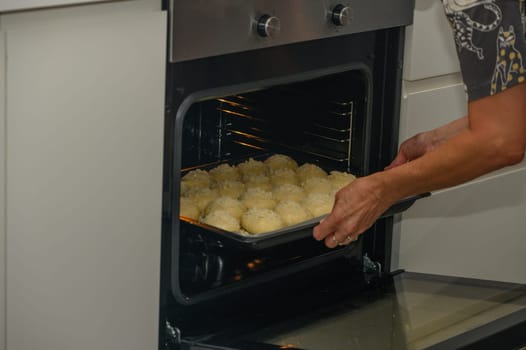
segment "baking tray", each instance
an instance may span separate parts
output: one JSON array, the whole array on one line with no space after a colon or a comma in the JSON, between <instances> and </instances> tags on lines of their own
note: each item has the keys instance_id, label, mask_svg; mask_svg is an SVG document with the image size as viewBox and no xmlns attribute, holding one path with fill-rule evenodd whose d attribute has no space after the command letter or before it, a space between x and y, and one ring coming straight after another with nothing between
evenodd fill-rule
<instances>
[{"instance_id":1,"label":"baking tray","mask_svg":"<svg viewBox=\"0 0 526 350\"><path fill-rule=\"evenodd\" d=\"M212 226L181 216L180 219L183 224L189 225L205 234L213 236L218 239L225 240L232 244L241 248L246 248L260 250L305 238L312 237L313 228L328 215L323 215L298 224L274 231L254 235L237 233L223 230L219 228ZM406 198L399 201L389 208L380 218L388 217L404 211L413 205L416 200L430 196L430 192Z\"/></svg>"}]
</instances>

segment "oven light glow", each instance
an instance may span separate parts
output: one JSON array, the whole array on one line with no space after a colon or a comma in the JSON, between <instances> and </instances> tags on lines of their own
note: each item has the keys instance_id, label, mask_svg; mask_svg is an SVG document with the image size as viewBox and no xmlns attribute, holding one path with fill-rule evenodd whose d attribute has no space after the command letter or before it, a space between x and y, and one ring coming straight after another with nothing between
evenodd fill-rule
<instances>
[{"instance_id":1,"label":"oven light glow","mask_svg":"<svg viewBox=\"0 0 526 350\"><path fill-rule=\"evenodd\" d=\"M250 110L253 109L248 107L248 106L238 103L229 100L223 99L218 99L217 101L230 105L236 107L246 110Z\"/></svg>"}]
</instances>

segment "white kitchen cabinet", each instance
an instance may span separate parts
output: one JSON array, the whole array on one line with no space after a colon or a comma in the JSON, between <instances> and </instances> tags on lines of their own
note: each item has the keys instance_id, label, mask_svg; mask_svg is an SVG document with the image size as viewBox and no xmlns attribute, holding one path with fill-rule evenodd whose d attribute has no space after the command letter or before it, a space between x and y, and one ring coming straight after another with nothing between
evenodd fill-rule
<instances>
[{"instance_id":1,"label":"white kitchen cabinet","mask_svg":"<svg viewBox=\"0 0 526 350\"><path fill-rule=\"evenodd\" d=\"M5 219L6 193L6 180L5 157L6 153L5 144L6 137L5 98L5 41L5 33L0 29L0 316L0 350L5 350L5 317L2 316L6 313L5 302L5 253L6 223Z\"/></svg>"},{"instance_id":2,"label":"white kitchen cabinet","mask_svg":"<svg viewBox=\"0 0 526 350\"><path fill-rule=\"evenodd\" d=\"M452 189L435 193L429 198L421 201L404 214L400 229L399 265L409 271L430 273L520 283L526 283L526 256L523 251L526 244L526 179L526 167L516 167L504 174L493 176Z\"/></svg>"},{"instance_id":3,"label":"white kitchen cabinet","mask_svg":"<svg viewBox=\"0 0 526 350\"><path fill-rule=\"evenodd\" d=\"M460 74L450 75L421 80L413 82L408 81L404 81L402 93L401 114L399 136L401 141L406 139L421 131L430 130L463 116L467 114L467 102L463 83Z\"/></svg>"},{"instance_id":4,"label":"white kitchen cabinet","mask_svg":"<svg viewBox=\"0 0 526 350\"><path fill-rule=\"evenodd\" d=\"M52 6L56 6L73 5L83 3L109 1L113 0L0 0L0 12L21 10L25 10L35 8L42 8Z\"/></svg>"},{"instance_id":5,"label":"white kitchen cabinet","mask_svg":"<svg viewBox=\"0 0 526 350\"><path fill-rule=\"evenodd\" d=\"M526 244L526 215L526 161L515 166L502 169L465 184L450 189L434 192L430 198L420 200L410 209L402 215L401 220L396 227L394 241L393 268L402 268L409 271L522 283L526 283L526 257L522 251ZM432 129L466 114L466 97L461 77L456 74L404 83L400 128L400 142L421 131Z\"/></svg>"},{"instance_id":6,"label":"white kitchen cabinet","mask_svg":"<svg viewBox=\"0 0 526 350\"><path fill-rule=\"evenodd\" d=\"M414 23L406 29L406 39L404 73L404 79L412 81L455 73L460 71L454 43L452 31L444 13L442 2L437 0L419 0L415 1Z\"/></svg>"},{"instance_id":7,"label":"white kitchen cabinet","mask_svg":"<svg viewBox=\"0 0 526 350\"><path fill-rule=\"evenodd\" d=\"M166 28L166 17L162 11L126 11L127 2L122 2L123 12L94 11L97 5L66 9L73 15L66 18L57 10L7 15L0 20L6 36L7 60L6 78L7 104L5 119L6 149L0 148L6 156L7 206L6 210L7 298L7 350L42 349L157 349L158 333L164 99Z\"/></svg>"}]
</instances>

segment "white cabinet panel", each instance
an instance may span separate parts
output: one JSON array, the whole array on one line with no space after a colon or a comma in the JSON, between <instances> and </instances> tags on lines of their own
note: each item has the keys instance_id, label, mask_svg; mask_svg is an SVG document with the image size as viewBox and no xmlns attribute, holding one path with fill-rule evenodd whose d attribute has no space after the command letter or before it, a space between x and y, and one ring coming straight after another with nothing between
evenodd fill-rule
<instances>
[{"instance_id":1,"label":"white cabinet panel","mask_svg":"<svg viewBox=\"0 0 526 350\"><path fill-rule=\"evenodd\" d=\"M502 176L496 176L451 190L435 193L432 197L420 201L403 215L400 231L399 266L409 271L468 277L522 283L526 283L526 255L524 251L526 244L526 169L522 168Z\"/></svg>"},{"instance_id":2,"label":"white cabinet panel","mask_svg":"<svg viewBox=\"0 0 526 350\"><path fill-rule=\"evenodd\" d=\"M406 41L404 71L404 79L412 81L423 79L430 77L450 74L460 71L451 28L446 18L441 1L437 0L417 0L415 6L414 21L413 25L407 28L406 32L407 36Z\"/></svg>"},{"instance_id":3,"label":"white cabinet panel","mask_svg":"<svg viewBox=\"0 0 526 350\"><path fill-rule=\"evenodd\" d=\"M0 12L0 28L5 30L9 29L24 28L30 25L47 25L59 21L62 23L69 22L73 25L78 21L81 21L87 18L94 18L94 16L105 16L109 17L135 13L142 13L146 11L161 11L161 0L119 0L109 1L103 0L102 2L94 4L83 4L79 3L78 6L61 6L46 8L35 10L27 10L3 13Z\"/></svg>"},{"instance_id":4,"label":"white cabinet panel","mask_svg":"<svg viewBox=\"0 0 526 350\"><path fill-rule=\"evenodd\" d=\"M402 215L402 220L396 227L394 240L393 269L401 268L411 271L526 283L526 259L522 249L526 246L526 179L526 161L513 167L509 167L457 187L433 193L431 197L418 201L412 208ZM460 75L449 75L413 82L405 82L401 113L400 142L419 132L432 129L466 114L466 98Z\"/></svg>"},{"instance_id":5,"label":"white cabinet panel","mask_svg":"<svg viewBox=\"0 0 526 350\"><path fill-rule=\"evenodd\" d=\"M60 20L21 25L7 32L7 199L7 349L83 350L104 349L157 349L159 295L164 83L166 18L163 12L149 12L107 16L86 16L73 22Z\"/></svg>"},{"instance_id":6,"label":"white cabinet panel","mask_svg":"<svg viewBox=\"0 0 526 350\"><path fill-rule=\"evenodd\" d=\"M6 179L5 158L6 153L5 144L6 137L5 120L5 33L0 30L0 350L5 350L5 264L5 243L6 233L5 210L6 201L5 184Z\"/></svg>"},{"instance_id":7,"label":"white cabinet panel","mask_svg":"<svg viewBox=\"0 0 526 350\"><path fill-rule=\"evenodd\" d=\"M429 130L437 127L463 116L467 114L467 102L463 84L459 74L446 76L414 82L404 82L400 122L400 142L419 132Z\"/></svg>"},{"instance_id":8,"label":"white cabinet panel","mask_svg":"<svg viewBox=\"0 0 526 350\"><path fill-rule=\"evenodd\" d=\"M52 6L62 6L78 4L86 3L90 3L108 1L116 1L114 0L0 0L0 12L9 11L21 10L25 10L33 8L40 8Z\"/></svg>"}]
</instances>

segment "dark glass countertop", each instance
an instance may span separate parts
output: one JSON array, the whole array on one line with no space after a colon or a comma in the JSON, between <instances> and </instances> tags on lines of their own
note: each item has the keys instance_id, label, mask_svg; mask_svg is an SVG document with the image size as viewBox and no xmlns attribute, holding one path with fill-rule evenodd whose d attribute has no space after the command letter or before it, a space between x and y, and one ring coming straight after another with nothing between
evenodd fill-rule
<instances>
[{"instance_id":1,"label":"dark glass countertop","mask_svg":"<svg viewBox=\"0 0 526 350\"><path fill-rule=\"evenodd\" d=\"M510 322L510 317L520 315L514 323L523 322L526 326L526 286L516 284L409 273L405 272L392 278L394 282L374 296L353 297L330 310L316 310L293 319L261 329L249 337L256 343L273 344L281 348L348 350L353 349L424 349L429 348L448 349L472 342L480 341L487 335L507 322L508 328L515 324ZM508 345L497 342L499 349L506 349ZM526 333L523 332L525 340L526 345Z\"/></svg>"}]
</instances>

